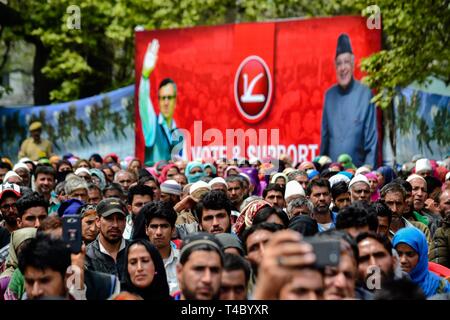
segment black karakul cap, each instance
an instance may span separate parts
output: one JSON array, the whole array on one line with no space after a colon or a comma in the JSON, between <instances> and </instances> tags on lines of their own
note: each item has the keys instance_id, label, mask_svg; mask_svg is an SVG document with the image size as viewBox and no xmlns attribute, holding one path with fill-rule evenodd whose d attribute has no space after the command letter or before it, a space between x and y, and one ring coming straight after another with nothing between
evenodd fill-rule
<instances>
[{"instance_id":1,"label":"black karakul cap","mask_svg":"<svg viewBox=\"0 0 450 320\"><path fill-rule=\"evenodd\" d=\"M338 38L336 52L336 57L341 54L344 53L349 53L353 54L349 36L346 34L340 34Z\"/></svg>"}]
</instances>

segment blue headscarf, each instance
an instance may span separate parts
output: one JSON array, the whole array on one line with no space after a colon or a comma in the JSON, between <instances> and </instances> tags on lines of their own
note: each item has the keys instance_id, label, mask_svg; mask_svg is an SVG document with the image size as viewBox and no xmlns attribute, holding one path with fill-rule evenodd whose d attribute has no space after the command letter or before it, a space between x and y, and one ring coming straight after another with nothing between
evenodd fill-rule
<instances>
[{"instance_id":1,"label":"blue headscarf","mask_svg":"<svg viewBox=\"0 0 450 320\"><path fill-rule=\"evenodd\" d=\"M395 235L392 241L394 249L398 244L405 243L418 253L419 259L417 264L409 273L412 281L420 286L426 296L429 297L437 293L441 280L441 278L428 270L428 245L424 233L414 227L407 227L399 230ZM447 282L443 292L450 292L450 284Z\"/></svg>"},{"instance_id":2,"label":"blue headscarf","mask_svg":"<svg viewBox=\"0 0 450 320\"><path fill-rule=\"evenodd\" d=\"M194 183L199 181L202 177L206 176L205 172L204 174L204 169L202 163L201 163L197 161L193 161L188 163L185 170L185 174L188 180L188 183ZM193 174L190 174L190 171L197 167L198 167L202 169L202 172L197 173Z\"/></svg>"},{"instance_id":3,"label":"blue headscarf","mask_svg":"<svg viewBox=\"0 0 450 320\"><path fill-rule=\"evenodd\" d=\"M217 169L216 168L213 164L209 163L205 163L204 165L204 169L209 168L211 168L213 176L214 177L216 177L217 173Z\"/></svg>"},{"instance_id":4,"label":"blue headscarf","mask_svg":"<svg viewBox=\"0 0 450 320\"><path fill-rule=\"evenodd\" d=\"M378 168L377 171L383 175L384 179L384 184L383 186L389 183L396 178L396 175L392 168L388 166L382 166Z\"/></svg>"},{"instance_id":5,"label":"blue headscarf","mask_svg":"<svg viewBox=\"0 0 450 320\"><path fill-rule=\"evenodd\" d=\"M94 168L89 169L91 175L94 175L100 179L99 187L103 192L103 190L106 186L106 179L104 174L101 170Z\"/></svg>"},{"instance_id":6,"label":"blue headscarf","mask_svg":"<svg viewBox=\"0 0 450 320\"><path fill-rule=\"evenodd\" d=\"M61 217L68 215L77 215L78 213L79 208L81 207L85 204L84 202L74 198L75 199L64 200L66 201L62 202L57 211L57 212L60 218Z\"/></svg>"}]
</instances>

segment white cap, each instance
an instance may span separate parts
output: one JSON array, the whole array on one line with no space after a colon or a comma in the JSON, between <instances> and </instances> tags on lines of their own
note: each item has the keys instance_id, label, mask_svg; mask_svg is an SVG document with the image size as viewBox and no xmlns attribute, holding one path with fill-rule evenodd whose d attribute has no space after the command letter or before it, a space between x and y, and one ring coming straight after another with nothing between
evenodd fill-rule
<instances>
[{"instance_id":1,"label":"white cap","mask_svg":"<svg viewBox=\"0 0 450 320\"><path fill-rule=\"evenodd\" d=\"M445 181L450 180L450 172L448 172L445 177Z\"/></svg>"},{"instance_id":2,"label":"white cap","mask_svg":"<svg viewBox=\"0 0 450 320\"><path fill-rule=\"evenodd\" d=\"M199 182L195 182L190 188L190 192L189 190L190 195L191 195L197 190L201 188L206 188L210 190L211 190L211 187L206 182L202 181L197 181Z\"/></svg>"},{"instance_id":3,"label":"white cap","mask_svg":"<svg viewBox=\"0 0 450 320\"><path fill-rule=\"evenodd\" d=\"M249 161L250 164L252 165L257 164L258 161L261 161L259 159L255 157L251 157Z\"/></svg>"},{"instance_id":4,"label":"white cap","mask_svg":"<svg viewBox=\"0 0 450 320\"><path fill-rule=\"evenodd\" d=\"M177 196L181 195L182 191L182 187L181 186L177 181L173 180L165 180L160 186L161 192L163 193L177 195Z\"/></svg>"},{"instance_id":5,"label":"white cap","mask_svg":"<svg viewBox=\"0 0 450 320\"><path fill-rule=\"evenodd\" d=\"M285 201L289 197L294 195L298 195L305 196L305 192L303 188L300 184L300 183L294 180L290 181L286 184L285 197L284 195Z\"/></svg>"},{"instance_id":6,"label":"white cap","mask_svg":"<svg viewBox=\"0 0 450 320\"><path fill-rule=\"evenodd\" d=\"M83 173L87 173L90 177L91 176L91 172L86 168L82 167L80 168L79 168L73 173L76 175L80 175L78 174L85 172Z\"/></svg>"},{"instance_id":7,"label":"white cap","mask_svg":"<svg viewBox=\"0 0 450 320\"><path fill-rule=\"evenodd\" d=\"M323 157L322 155L318 161L318 163L322 166L326 165L324 164L328 164L332 163L332 159L329 157L325 155L323 155Z\"/></svg>"},{"instance_id":8,"label":"white cap","mask_svg":"<svg viewBox=\"0 0 450 320\"><path fill-rule=\"evenodd\" d=\"M364 166L363 166L359 168L358 168L355 173L355 177L356 176L360 174L365 174L370 172L370 169Z\"/></svg>"},{"instance_id":9,"label":"white cap","mask_svg":"<svg viewBox=\"0 0 450 320\"><path fill-rule=\"evenodd\" d=\"M8 179L12 177L16 177L19 178L20 181L22 181L22 179L16 172L12 171L8 171L5 175L3 180L4 182L8 182Z\"/></svg>"},{"instance_id":10,"label":"white cap","mask_svg":"<svg viewBox=\"0 0 450 320\"><path fill-rule=\"evenodd\" d=\"M20 159L19 162L20 163L32 162L34 163L31 159L27 157L24 157Z\"/></svg>"},{"instance_id":11,"label":"white cap","mask_svg":"<svg viewBox=\"0 0 450 320\"><path fill-rule=\"evenodd\" d=\"M288 180L287 176L283 173L277 172L279 173L274 174L271 179L270 181L271 183L275 183L277 179L281 177L285 179L286 183Z\"/></svg>"},{"instance_id":12,"label":"white cap","mask_svg":"<svg viewBox=\"0 0 450 320\"><path fill-rule=\"evenodd\" d=\"M424 158L417 160L415 166L415 172L418 173L422 171L431 171L432 169L432 168L431 164L429 160L425 158Z\"/></svg>"},{"instance_id":13,"label":"white cap","mask_svg":"<svg viewBox=\"0 0 450 320\"><path fill-rule=\"evenodd\" d=\"M30 170L28 166L24 163L20 162L20 163L15 164L13 168L13 171L17 171L16 170L21 168L26 169L29 173L30 171Z\"/></svg>"},{"instance_id":14,"label":"white cap","mask_svg":"<svg viewBox=\"0 0 450 320\"><path fill-rule=\"evenodd\" d=\"M339 173L329 178L329 182L331 187L339 182L343 181L348 184L350 182L350 178L344 175L345 174L339 174Z\"/></svg>"},{"instance_id":15,"label":"white cap","mask_svg":"<svg viewBox=\"0 0 450 320\"><path fill-rule=\"evenodd\" d=\"M249 184L251 184L251 180L250 178L246 173L240 172L239 175L243 177L247 180Z\"/></svg>"},{"instance_id":16,"label":"white cap","mask_svg":"<svg viewBox=\"0 0 450 320\"><path fill-rule=\"evenodd\" d=\"M288 173L294 172L292 171L296 171L297 170L291 167L287 167L289 168L285 168L282 173L286 175L286 176L290 174Z\"/></svg>"},{"instance_id":17,"label":"white cap","mask_svg":"<svg viewBox=\"0 0 450 320\"><path fill-rule=\"evenodd\" d=\"M360 174L358 175L357 175L351 180L349 184L349 188L350 188L356 183L361 182L366 183L370 188L370 184L369 181L366 176L362 175L364 174Z\"/></svg>"},{"instance_id":18,"label":"white cap","mask_svg":"<svg viewBox=\"0 0 450 320\"><path fill-rule=\"evenodd\" d=\"M421 176L417 174L412 174L405 180L408 182L410 182L415 179L420 179L424 181L426 184L426 180Z\"/></svg>"},{"instance_id":19,"label":"white cap","mask_svg":"<svg viewBox=\"0 0 450 320\"><path fill-rule=\"evenodd\" d=\"M213 185L219 183L225 185L227 188L228 186L225 180L221 177L216 177L214 178L213 179L209 181L208 185L209 185L211 189Z\"/></svg>"}]
</instances>

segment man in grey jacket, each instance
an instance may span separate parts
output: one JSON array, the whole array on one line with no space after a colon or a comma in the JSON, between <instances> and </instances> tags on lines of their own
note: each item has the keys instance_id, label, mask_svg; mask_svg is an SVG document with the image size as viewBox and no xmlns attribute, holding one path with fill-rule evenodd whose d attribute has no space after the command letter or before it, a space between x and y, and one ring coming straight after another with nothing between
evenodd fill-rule
<instances>
[{"instance_id":1,"label":"man in grey jacket","mask_svg":"<svg viewBox=\"0 0 450 320\"><path fill-rule=\"evenodd\" d=\"M100 232L96 240L89 244L87 247L85 266L88 270L97 271L118 276L121 280L125 263L125 249L128 242L123 238L123 234L125 227L125 219L128 211L124 202L115 198L108 198L101 201L97 207L97 212L96 225Z\"/></svg>"}]
</instances>

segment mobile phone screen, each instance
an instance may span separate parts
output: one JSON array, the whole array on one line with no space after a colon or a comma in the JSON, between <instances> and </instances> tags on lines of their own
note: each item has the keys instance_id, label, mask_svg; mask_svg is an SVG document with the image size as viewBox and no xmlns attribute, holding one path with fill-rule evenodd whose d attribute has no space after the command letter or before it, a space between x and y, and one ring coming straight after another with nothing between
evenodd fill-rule
<instances>
[{"instance_id":1,"label":"mobile phone screen","mask_svg":"<svg viewBox=\"0 0 450 320\"><path fill-rule=\"evenodd\" d=\"M75 215L69 215L63 217L63 239L67 246L71 251L71 253L78 253L81 251L82 241L81 218Z\"/></svg>"},{"instance_id":2,"label":"mobile phone screen","mask_svg":"<svg viewBox=\"0 0 450 320\"><path fill-rule=\"evenodd\" d=\"M323 268L327 266L338 266L340 261L340 241L338 240L320 239L312 237L308 237L303 239L312 245L314 252L316 256L316 260L315 265L320 268Z\"/></svg>"}]
</instances>

